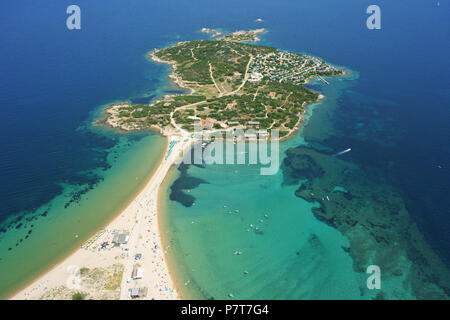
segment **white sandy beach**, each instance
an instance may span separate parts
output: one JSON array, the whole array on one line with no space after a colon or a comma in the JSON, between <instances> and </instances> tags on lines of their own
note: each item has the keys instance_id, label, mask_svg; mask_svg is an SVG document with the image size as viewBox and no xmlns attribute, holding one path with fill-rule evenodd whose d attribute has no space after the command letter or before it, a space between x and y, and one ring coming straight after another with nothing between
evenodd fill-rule
<instances>
[{"instance_id":1,"label":"white sandy beach","mask_svg":"<svg viewBox=\"0 0 450 320\"><path fill-rule=\"evenodd\" d=\"M165 255L170 248L163 248L161 244L157 207L158 189L170 168L185 149L190 148L193 140L187 136L179 135L170 135L167 140L176 142L170 154L166 159L167 149L163 158L147 184L134 200L130 203L126 209L105 228L99 231L100 236L91 243L88 248L80 248L63 261L12 297L12 299L40 299L45 294L56 290L64 286L80 292L91 290L93 288L83 287L83 282L77 287L73 287L75 282L73 272L77 268L106 268L115 264L123 264L124 268L120 289L120 293L114 293L122 299L129 299L129 289L148 287L148 294L142 299L178 299L179 295L174 287L166 261ZM113 248L109 246L105 249L99 250L102 243L106 241L112 242L113 230L129 231L129 243ZM143 279L130 280L133 268L137 263L143 270ZM100 292L92 292L89 297L102 299L106 297ZM135 254L142 254L142 258L135 261ZM55 299L61 298L56 294Z\"/></svg>"}]
</instances>

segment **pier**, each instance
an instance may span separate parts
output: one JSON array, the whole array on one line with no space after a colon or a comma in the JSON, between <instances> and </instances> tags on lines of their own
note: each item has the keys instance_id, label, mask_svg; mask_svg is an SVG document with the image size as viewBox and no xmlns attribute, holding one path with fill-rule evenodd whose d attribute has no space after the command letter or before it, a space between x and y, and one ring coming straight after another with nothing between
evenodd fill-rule
<instances>
[{"instance_id":1,"label":"pier","mask_svg":"<svg viewBox=\"0 0 450 320\"><path fill-rule=\"evenodd\" d=\"M328 85L331 84L319 75L318 76L319 80L320 80L326 84Z\"/></svg>"}]
</instances>

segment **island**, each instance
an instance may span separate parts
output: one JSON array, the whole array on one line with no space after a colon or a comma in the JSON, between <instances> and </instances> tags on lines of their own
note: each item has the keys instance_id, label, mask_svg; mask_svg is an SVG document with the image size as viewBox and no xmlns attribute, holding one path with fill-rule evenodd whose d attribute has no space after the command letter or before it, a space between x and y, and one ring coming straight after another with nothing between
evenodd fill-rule
<instances>
[{"instance_id":1,"label":"island","mask_svg":"<svg viewBox=\"0 0 450 320\"><path fill-rule=\"evenodd\" d=\"M163 182L169 171L184 153L190 150L198 137L193 135L194 128L200 129L202 134L217 131L235 130L240 127L258 128L258 135L267 139L273 129L279 129L285 139L298 128L307 104L320 100L321 95L302 86L315 77L327 82L321 77L339 75L346 73L316 57L280 51L270 47L252 44L265 29L239 31L216 38L214 32L209 32L213 40L200 40L178 43L165 49L155 49L147 55L156 62L171 64L172 70L169 76L177 85L186 90L186 94L168 95L147 105L122 102L111 104L105 110L105 119L95 122L126 131L157 129L167 138L165 150L161 153L159 162L138 195L110 223L84 242L82 246L50 270L13 295L11 299L147 299L183 299L181 290L176 285L167 263L167 251L171 246L163 246L159 220L159 193Z\"/></svg>"},{"instance_id":2,"label":"island","mask_svg":"<svg viewBox=\"0 0 450 320\"><path fill-rule=\"evenodd\" d=\"M320 100L324 96L302 86L315 77L328 84L323 77L343 75L345 72L327 63L322 59L304 54L281 51L271 47L257 45L253 43L260 40L258 35L264 33L265 29L237 31L212 40L198 40L178 43L167 48L154 50L148 54L153 61L170 64L173 70L169 76L179 87L187 90L187 94L177 95L168 95L159 100L147 105L124 102L111 105L106 110L106 122L109 126L127 131L157 129L164 135L169 135L175 132L192 133L196 128L204 131L219 130L225 131L240 128L256 128L260 138L269 138L272 129L277 129L281 138L289 136L298 129L307 104ZM216 35L213 29L202 28L201 32Z\"/></svg>"}]
</instances>

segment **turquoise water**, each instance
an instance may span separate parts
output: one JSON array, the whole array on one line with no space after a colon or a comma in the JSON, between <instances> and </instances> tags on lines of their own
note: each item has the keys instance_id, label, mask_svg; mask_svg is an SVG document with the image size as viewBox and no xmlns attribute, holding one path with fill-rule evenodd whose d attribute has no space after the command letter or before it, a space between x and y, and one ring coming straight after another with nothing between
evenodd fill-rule
<instances>
[{"instance_id":1,"label":"turquoise water","mask_svg":"<svg viewBox=\"0 0 450 320\"><path fill-rule=\"evenodd\" d=\"M189 166L181 171L173 171L168 179L183 182L179 190L171 190L177 185L169 182L163 195L166 233L166 241L171 247L171 266L175 269L177 285L186 297L204 299L227 299L231 292L236 299L371 299L377 294L365 289L365 275L353 271L352 258L342 249L349 246L348 240L337 230L318 221L310 209L319 206L294 196L297 186L284 184L283 170L272 176L260 175L260 165L237 165L226 165ZM298 133L280 144L280 154L283 158L287 149L293 146L306 145L302 134ZM183 194L195 198L194 205L187 207L182 205ZM322 107L322 102L310 106L304 119L308 120L316 109ZM202 183L191 183L196 178ZM168 199L173 191L172 200Z\"/></svg>"},{"instance_id":2,"label":"turquoise water","mask_svg":"<svg viewBox=\"0 0 450 320\"><path fill-rule=\"evenodd\" d=\"M53 2L38 3L26 0L15 3L2 3L1 36L0 64L2 72L0 83L0 102L2 106L1 131L0 175L2 179L0 190L0 297L4 298L50 267L73 250L111 219L130 201L151 173L165 146L165 139L152 132L125 134L92 125L102 114L105 105L117 101L131 101L142 104L168 93L180 93L167 78L168 66L149 62L145 54L155 47L175 41L150 26L127 24L127 28L118 23L125 16L133 20L140 12L144 21L153 21L144 10L130 6L124 8L122 1L109 2L111 10L106 10L103 2L80 1L84 24L81 32L70 32L65 25L67 3Z\"/></svg>"},{"instance_id":3,"label":"turquoise water","mask_svg":"<svg viewBox=\"0 0 450 320\"><path fill-rule=\"evenodd\" d=\"M138 0L128 3L120 0L102 1L78 0L82 13L82 31L68 31L65 26L65 8L72 3L24 1L0 3L2 34L0 97L1 106L0 200L0 296L16 288L75 246L72 236L75 230L71 214L78 215L76 207L87 199L95 199L91 194L103 181L108 186L107 172L128 173L130 195L140 182L133 180L134 172L151 170L136 156L153 144L142 135L125 137L91 129L90 122L103 104L123 99L144 103L165 93L178 92L167 81L168 66L149 63L144 53L177 41L207 38L198 31L202 26L227 30L267 27L262 44L296 52L305 52L358 71L361 75L350 87L334 81L327 87L312 83L311 87L324 93L329 99L316 108L303 133L283 143L292 161L310 159L313 166L328 173L323 177L311 175L290 183L288 166L283 180L280 172L268 190L291 205L276 209L269 203L263 205L274 211L269 215L273 227L284 224L271 218L277 214L287 221L312 214L324 220L313 228L321 243L331 243L321 230L338 230L350 243L353 268L349 269L342 248L324 255L348 272L343 279L357 278L357 284L346 290L349 296L355 295L363 267L377 258L388 270L382 278L391 283L387 298L408 298L412 289L419 298L442 297L442 290L450 294L450 284L437 286L422 279L448 280L450 255L448 182L450 178L449 83L449 26L447 3L379 1L382 11L382 31L368 30L365 25L367 3L356 0L338 2L330 0L306 1L224 1L211 5L210 1L154 1ZM196 202L202 207L204 195L186 196L214 187L214 172L189 166L189 176L182 179L192 192L175 192L175 198L184 203ZM217 295L219 285L238 296L241 292L227 283L236 284L235 273L251 266L249 261L226 277L201 280L201 274L182 276L202 284L207 295ZM253 199L242 199L237 186L230 184L240 202L229 204L247 211L245 223L256 220L264 208L252 209L248 203L265 203L255 192L260 189L265 198L273 195L263 191L249 170L254 189L245 189ZM370 218L359 222L362 228L344 228L346 224L333 226L329 216L352 211L352 217L362 217L359 207ZM193 214L194 207L179 207L169 202L174 225ZM56 247L47 248L54 240L51 221L67 221L67 239L56 238ZM305 232L301 243L281 244L283 238L272 237L275 247L285 248L285 260L310 237ZM210 243L195 240L193 234L180 231L176 236L198 246L200 252L211 252ZM322 297L335 296L338 289L320 282ZM332 193L332 204L307 195L312 189L316 195ZM83 216L106 217L105 210L83 210ZM209 258L201 271L210 275L209 266L221 266ZM335 159L329 156L349 147L353 151ZM230 234L237 239L240 228L230 222ZM221 204L222 191L217 194L205 194ZM225 253L216 253L218 261L227 266ZM322 270L319 280L334 272L330 267ZM370 221L385 227L367 231ZM275 233L269 228L254 241ZM230 257L234 262L249 253L242 249L243 255ZM135 166L126 167L128 157L135 160ZM225 214L222 206L217 205L216 215ZM259 296L273 296L269 287ZM299 288L291 297L305 297ZM267 276L266 283L270 282L270 273L257 269ZM294 270L288 279L297 283ZM106 204L105 197L99 197L98 204ZM266 264L271 271L282 267ZM346 190L332 191L338 185ZM295 217L284 217L285 210ZM440 255L431 260L432 251ZM235 239L237 247L245 246ZM254 249L262 256L265 251ZM364 293L364 299L374 294Z\"/></svg>"},{"instance_id":4,"label":"turquoise water","mask_svg":"<svg viewBox=\"0 0 450 320\"><path fill-rule=\"evenodd\" d=\"M359 299L362 275L352 272L352 260L341 247L348 246L348 242L338 231L319 222L311 213L311 209L314 205L296 197L294 193L296 187L283 185L282 171L271 177L259 175L259 167L242 165L189 167L188 174L208 181L188 193L196 198L194 206L187 208L178 203L168 200L169 191L165 194L168 232L165 236L171 239L171 247L174 251L173 266L179 273L179 284L188 297L224 299L231 293L238 299ZM242 255L235 255L235 251L241 251ZM183 285L186 280L190 280L188 286ZM370 298L371 294L367 292L365 298Z\"/></svg>"},{"instance_id":5,"label":"turquoise water","mask_svg":"<svg viewBox=\"0 0 450 320\"><path fill-rule=\"evenodd\" d=\"M162 155L165 145L165 139L154 133L139 134L139 139L134 135L120 135L114 147L109 150L107 160L110 165L109 169L105 170L101 169L93 170L88 174L95 175L98 181L93 185L61 183L62 193L32 212L24 212L20 218L13 216L13 220L5 222L12 226L0 235L0 296L7 296L47 269L80 245L118 214L132 200L148 179Z\"/></svg>"},{"instance_id":6,"label":"turquoise water","mask_svg":"<svg viewBox=\"0 0 450 320\"><path fill-rule=\"evenodd\" d=\"M275 176L262 176L258 165L182 165L171 173L162 193L165 235L165 245L169 245L170 264L175 273L177 285L185 297L200 299L229 299L231 293L235 299L395 299L442 298L445 294L441 283L432 281L422 273L440 275L446 280L446 268L434 255L408 216L401 196L390 180L386 181L377 170L349 161L348 155L334 156L338 151L321 143L339 132L333 125L343 93L350 91L359 78L358 72L352 72L349 77L329 79L331 86L323 86L314 81L309 85L326 94L326 100L309 106L304 128L291 138L280 143L281 168ZM380 265L382 272L382 290L368 290L366 283L367 279L366 268L371 264ZM311 166L302 168L303 164L290 165L297 160L309 159ZM432 265L417 258L422 254ZM414 244L404 240L409 237L415 238Z\"/></svg>"}]
</instances>

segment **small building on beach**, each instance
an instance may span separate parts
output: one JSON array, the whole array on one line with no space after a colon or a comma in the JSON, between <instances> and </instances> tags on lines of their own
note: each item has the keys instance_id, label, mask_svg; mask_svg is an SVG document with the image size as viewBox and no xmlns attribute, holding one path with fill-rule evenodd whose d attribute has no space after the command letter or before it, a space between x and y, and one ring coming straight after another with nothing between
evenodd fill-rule
<instances>
[{"instance_id":1,"label":"small building on beach","mask_svg":"<svg viewBox=\"0 0 450 320\"><path fill-rule=\"evenodd\" d=\"M138 279L142 279L143 277L143 273L144 269L140 267L135 267L132 272L132 279L136 280Z\"/></svg>"},{"instance_id":2,"label":"small building on beach","mask_svg":"<svg viewBox=\"0 0 450 320\"><path fill-rule=\"evenodd\" d=\"M146 297L148 292L148 288L146 287L143 287L139 288L133 288L129 289L129 297L132 298L139 298Z\"/></svg>"},{"instance_id":3,"label":"small building on beach","mask_svg":"<svg viewBox=\"0 0 450 320\"><path fill-rule=\"evenodd\" d=\"M118 247L123 244L127 244L129 239L129 235L127 234L118 234L118 233L113 236L113 238L112 243L114 247Z\"/></svg>"},{"instance_id":4,"label":"small building on beach","mask_svg":"<svg viewBox=\"0 0 450 320\"><path fill-rule=\"evenodd\" d=\"M257 138L256 134L252 133L245 133L244 136L246 139L251 140L256 140Z\"/></svg>"},{"instance_id":5,"label":"small building on beach","mask_svg":"<svg viewBox=\"0 0 450 320\"><path fill-rule=\"evenodd\" d=\"M256 132L259 136L267 136L268 134L267 130L263 129L259 130Z\"/></svg>"}]
</instances>

